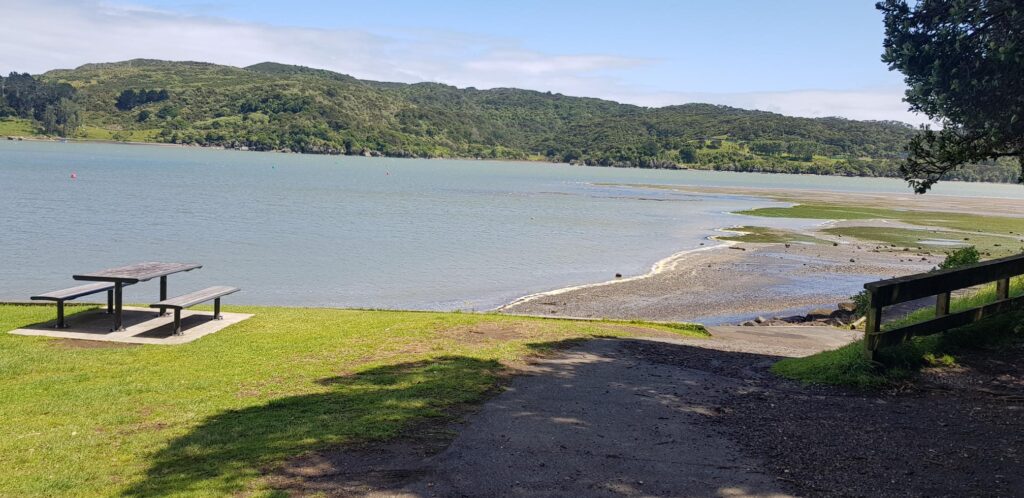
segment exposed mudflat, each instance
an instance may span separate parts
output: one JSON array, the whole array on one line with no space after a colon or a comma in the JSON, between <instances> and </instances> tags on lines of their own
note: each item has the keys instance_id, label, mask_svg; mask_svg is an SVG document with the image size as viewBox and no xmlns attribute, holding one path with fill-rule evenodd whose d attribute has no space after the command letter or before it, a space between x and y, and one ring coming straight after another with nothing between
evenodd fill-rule
<instances>
[{"instance_id":1,"label":"exposed mudflat","mask_svg":"<svg viewBox=\"0 0 1024 498\"><path fill-rule=\"evenodd\" d=\"M939 252L925 253L880 252L875 250L878 244L836 239L837 246L825 244L743 244L684 254L665 266L662 271L640 278L617 281L543 294L502 307L500 311L513 314L676 321L737 322L756 315L770 316L795 309L834 305L849 298L849 289L868 281L927 271L943 259Z\"/></svg>"}]
</instances>

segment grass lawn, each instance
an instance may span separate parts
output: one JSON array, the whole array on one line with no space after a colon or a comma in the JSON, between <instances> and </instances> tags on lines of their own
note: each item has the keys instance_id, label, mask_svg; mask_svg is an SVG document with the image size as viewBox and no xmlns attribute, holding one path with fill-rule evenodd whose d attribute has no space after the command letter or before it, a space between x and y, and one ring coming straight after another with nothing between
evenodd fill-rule
<instances>
[{"instance_id":1,"label":"grass lawn","mask_svg":"<svg viewBox=\"0 0 1024 498\"><path fill-rule=\"evenodd\" d=\"M40 134L39 130L33 122L25 119L5 117L0 119L0 136L19 136L28 137Z\"/></svg>"},{"instance_id":2,"label":"grass lawn","mask_svg":"<svg viewBox=\"0 0 1024 498\"><path fill-rule=\"evenodd\" d=\"M220 496L239 493L258 496L271 494L259 476L290 457L335 445L393 438L412 425L445 420L455 407L483 399L497 387L508 366L567 341L596 336L624 336L644 329L693 336L707 335L700 326L556 320L493 315L231 306L226 311L253 313L257 316L193 343L177 346L84 347L61 340L0 334L0 496ZM53 319L53 307L0 305L0 332Z\"/></svg>"},{"instance_id":3,"label":"grass lawn","mask_svg":"<svg viewBox=\"0 0 1024 498\"><path fill-rule=\"evenodd\" d=\"M83 138L89 140L110 140L134 142L155 142L160 130L158 129L134 130L126 130L114 131L96 126L86 125L81 129L77 138Z\"/></svg>"},{"instance_id":4,"label":"grass lawn","mask_svg":"<svg viewBox=\"0 0 1024 498\"><path fill-rule=\"evenodd\" d=\"M802 358L782 359L771 368L775 373L784 377L814 384L842 385L861 388L879 388L908 379L921 367L955 364L957 351L967 347L996 347L1024 339L1024 312L1015 312L997 316L939 334L915 338L901 345L880 351L880 360L886 367L880 370L863 356L863 341L859 340L841 348ZM995 301L995 285L989 285L974 293L951 301L951 312L959 312ZM884 331L934 318L934 308L924 308L882 326ZM1011 297L1024 293L1024 279L1018 278L1011 282Z\"/></svg>"}]
</instances>

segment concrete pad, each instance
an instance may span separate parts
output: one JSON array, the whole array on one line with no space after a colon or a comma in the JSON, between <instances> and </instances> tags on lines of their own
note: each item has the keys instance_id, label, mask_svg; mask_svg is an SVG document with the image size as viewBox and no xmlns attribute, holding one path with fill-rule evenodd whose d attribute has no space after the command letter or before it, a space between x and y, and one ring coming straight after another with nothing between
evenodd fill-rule
<instances>
[{"instance_id":1,"label":"concrete pad","mask_svg":"<svg viewBox=\"0 0 1024 498\"><path fill-rule=\"evenodd\" d=\"M158 310L150 308L123 307L123 317L124 331L112 332L113 317L106 313L104 309L91 310L68 316L67 321L69 328L60 329L54 328L55 321L41 323L10 331L11 334L121 343L140 344L171 345L188 343L250 318L252 314L221 312L222 320L212 320L213 313L209 311L182 310L182 334L177 336L173 335L173 312L161 317Z\"/></svg>"},{"instance_id":2,"label":"concrete pad","mask_svg":"<svg viewBox=\"0 0 1024 498\"><path fill-rule=\"evenodd\" d=\"M806 351L807 355L844 346L863 336L863 332L846 328L826 326L806 326L794 325L792 326L710 326L706 328L712 337L717 339L768 344Z\"/></svg>"}]
</instances>

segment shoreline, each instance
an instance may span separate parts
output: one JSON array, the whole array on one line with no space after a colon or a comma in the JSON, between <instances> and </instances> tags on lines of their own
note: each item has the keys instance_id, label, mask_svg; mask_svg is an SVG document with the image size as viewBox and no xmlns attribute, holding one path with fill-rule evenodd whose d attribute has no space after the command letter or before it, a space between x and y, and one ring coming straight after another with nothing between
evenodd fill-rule
<instances>
[{"instance_id":1,"label":"shoreline","mask_svg":"<svg viewBox=\"0 0 1024 498\"><path fill-rule=\"evenodd\" d=\"M98 139L56 138L36 136L5 135L5 140L16 141L96 144L192 148L244 152L252 152L322 156L359 157L386 159L411 159L467 161L491 161L496 162L561 165L575 167L610 169L640 169L656 171L687 171L709 173L748 175L765 175L769 176L788 175L798 177L821 177L848 178L843 175L827 175L811 173L769 172L761 171L722 171L713 169L693 168L684 166L671 168L652 168L601 166L556 162L545 160L492 158L453 156L449 157L422 157L390 156L379 153L375 155L349 154L336 154L274 150L245 150L220 146L213 146L141 141L119 141ZM686 185L653 185L610 183L595 183L593 185L653 188L680 188ZM944 180L943 183L1000 185L1018 185L1010 182L994 182L955 180ZM880 177L858 176L853 178L892 180L903 180L899 177ZM831 192L825 190L805 189L792 189L809 192ZM956 195L928 193L932 196L957 197ZM761 190L783 190L779 187L765 187ZM727 189L730 187L709 187ZM1001 199L1005 197L993 197Z\"/></svg>"},{"instance_id":2,"label":"shoreline","mask_svg":"<svg viewBox=\"0 0 1024 498\"><path fill-rule=\"evenodd\" d=\"M522 296L494 310L502 314L663 321L743 321L742 317L768 316L793 310L835 306L860 290L864 282L927 271L944 258L946 247L930 247L911 251L893 250L878 242L833 236L821 230L850 223L858 225L899 228L902 222L880 219L846 220L838 218L818 220L811 228L794 231L800 235L808 235L826 242L821 244L803 243L721 241L713 235L707 238L720 243L712 246L679 251L659 261L645 274L593 283L568 286ZM872 193L852 193L805 189L797 191L761 188L738 188L653 185L648 188L664 188L693 193L751 196L770 201L800 204L816 201L838 203L855 209L857 205L906 207L906 196ZM1024 199L992 198L954 196L928 197L910 197L911 210L969 212L991 215L1024 215ZM744 225L758 226L756 218L733 226L717 228L718 232L747 233L737 229Z\"/></svg>"},{"instance_id":3,"label":"shoreline","mask_svg":"<svg viewBox=\"0 0 1024 498\"><path fill-rule=\"evenodd\" d=\"M505 308L515 306L537 298L553 296L573 291L645 279L674 269L680 260L689 255L701 252L728 248L741 243L730 241L719 241L711 236L706 239L718 241L717 245L702 247L680 251L660 260L653 264L650 270L643 274L597 282L573 285L547 291L537 292L523 296L489 311L500 312ZM725 231L726 229L719 229Z\"/></svg>"},{"instance_id":4,"label":"shoreline","mask_svg":"<svg viewBox=\"0 0 1024 498\"><path fill-rule=\"evenodd\" d=\"M712 247L717 250L686 251L660 272L606 282L569 287L525 296L495 310L504 314L608 319L716 323L740 322L759 316L770 318L796 310L826 307L833 309L837 303L847 301L865 282L929 270L942 259L932 253L909 262L901 253L871 252L875 244L844 243L837 246L740 242Z\"/></svg>"}]
</instances>

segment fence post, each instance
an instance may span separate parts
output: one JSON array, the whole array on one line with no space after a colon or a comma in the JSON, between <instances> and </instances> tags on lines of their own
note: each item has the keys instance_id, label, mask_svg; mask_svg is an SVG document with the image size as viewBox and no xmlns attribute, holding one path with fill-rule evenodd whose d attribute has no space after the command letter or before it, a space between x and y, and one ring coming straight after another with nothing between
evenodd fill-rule
<instances>
[{"instance_id":1,"label":"fence post","mask_svg":"<svg viewBox=\"0 0 1024 498\"><path fill-rule=\"evenodd\" d=\"M950 308L951 292L946 292L936 295L936 301L935 316L937 317L944 316L949 314Z\"/></svg>"},{"instance_id":2,"label":"fence post","mask_svg":"<svg viewBox=\"0 0 1024 498\"><path fill-rule=\"evenodd\" d=\"M865 334L864 339L865 351L865 355L868 360L874 361L876 352L879 346L881 338L879 334L882 315L882 306L876 304L876 297L874 291L870 291L870 298L868 311L865 326Z\"/></svg>"},{"instance_id":3,"label":"fence post","mask_svg":"<svg viewBox=\"0 0 1024 498\"><path fill-rule=\"evenodd\" d=\"M1009 295L1010 283L1010 278L1005 278L997 281L996 292L996 300L1003 300L1008 299Z\"/></svg>"}]
</instances>

